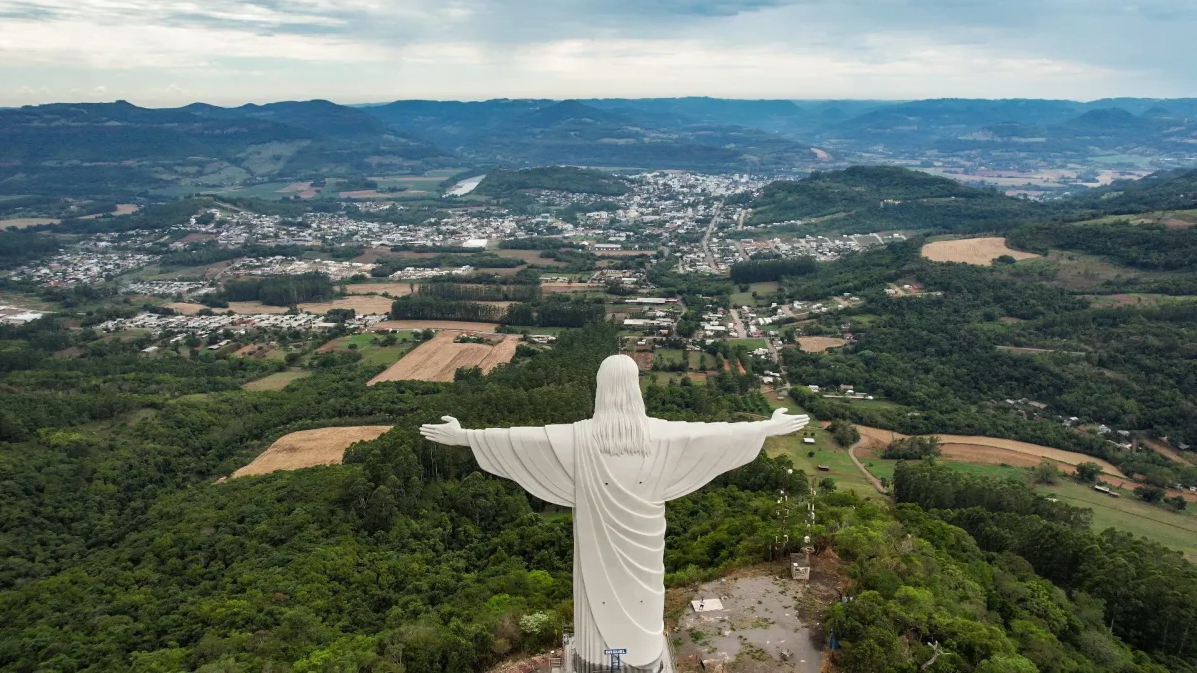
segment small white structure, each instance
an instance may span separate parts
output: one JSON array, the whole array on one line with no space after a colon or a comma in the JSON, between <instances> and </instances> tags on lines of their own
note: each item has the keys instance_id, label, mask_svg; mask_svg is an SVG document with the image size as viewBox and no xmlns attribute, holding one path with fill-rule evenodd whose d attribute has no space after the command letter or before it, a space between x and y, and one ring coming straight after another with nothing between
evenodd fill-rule
<instances>
[{"instance_id":1,"label":"small white structure","mask_svg":"<svg viewBox=\"0 0 1197 673\"><path fill-rule=\"evenodd\" d=\"M814 438L808 437L804 437L803 440L804 444L814 444L816 443Z\"/></svg>"},{"instance_id":2,"label":"small white structure","mask_svg":"<svg viewBox=\"0 0 1197 673\"><path fill-rule=\"evenodd\" d=\"M724 608L720 598L704 598L702 599L692 600L691 603L693 610L698 613L723 610Z\"/></svg>"}]
</instances>

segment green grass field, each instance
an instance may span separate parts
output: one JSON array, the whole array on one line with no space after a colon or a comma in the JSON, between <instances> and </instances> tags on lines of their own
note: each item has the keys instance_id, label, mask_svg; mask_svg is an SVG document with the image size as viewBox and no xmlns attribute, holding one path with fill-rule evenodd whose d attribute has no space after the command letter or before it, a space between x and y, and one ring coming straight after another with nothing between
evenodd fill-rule
<instances>
[{"instance_id":1,"label":"green grass field","mask_svg":"<svg viewBox=\"0 0 1197 673\"><path fill-rule=\"evenodd\" d=\"M736 307L747 306L767 305L775 300L775 295L779 286L779 282L758 282L760 283L750 283L748 292L739 292L733 293L730 297L731 304ZM752 295L754 291L758 294L758 298L754 299Z\"/></svg>"},{"instance_id":2,"label":"green grass field","mask_svg":"<svg viewBox=\"0 0 1197 673\"><path fill-rule=\"evenodd\" d=\"M808 477L814 477L820 480L829 476L835 481L838 489L852 490L864 497L881 497L851 460L846 449L838 447L816 420L812 419L811 423L798 434L766 439L765 453L771 457L782 455L788 456L796 468L804 471ZM807 413L792 400L778 399L772 395L765 396L773 408L786 407L791 414ZM819 471L817 465L826 465L831 468L828 472ZM813 438L816 442L812 445L803 442L806 437ZM811 451L816 455L808 456Z\"/></svg>"},{"instance_id":3,"label":"green grass field","mask_svg":"<svg viewBox=\"0 0 1197 673\"><path fill-rule=\"evenodd\" d=\"M728 339L729 343L734 346L741 345L746 347L751 351L759 348L763 348L767 347L767 343L765 339L755 338L745 338L743 339Z\"/></svg>"},{"instance_id":4,"label":"green grass field","mask_svg":"<svg viewBox=\"0 0 1197 673\"><path fill-rule=\"evenodd\" d=\"M280 391L293 381L310 375L310 372L296 369L290 370L271 374L261 379L249 382L242 386L243 389L249 391Z\"/></svg>"},{"instance_id":5,"label":"green grass field","mask_svg":"<svg viewBox=\"0 0 1197 673\"><path fill-rule=\"evenodd\" d=\"M395 333L399 340L394 346L382 346L371 342L381 337L372 333L363 333L337 339L334 343L333 350L337 351L356 350L363 355L362 363L373 365L391 365L400 359L416 345L410 330ZM350 345L356 347L351 350Z\"/></svg>"},{"instance_id":6,"label":"green grass field","mask_svg":"<svg viewBox=\"0 0 1197 673\"><path fill-rule=\"evenodd\" d=\"M657 349L654 354L655 358L668 363L679 363L683 361L686 356L686 352L678 349Z\"/></svg>"},{"instance_id":7,"label":"green grass field","mask_svg":"<svg viewBox=\"0 0 1197 673\"><path fill-rule=\"evenodd\" d=\"M1116 499L1095 491L1090 487L1068 481L1062 481L1059 485L1038 487L1055 495L1068 504L1093 509L1093 529L1099 531L1112 527L1151 539L1183 553L1191 560L1197 561L1197 511L1174 512L1164 507L1141 502L1128 491L1122 491L1122 497ZM1194 507L1190 502L1190 510Z\"/></svg>"},{"instance_id":8,"label":"green grass field","mask_svg":"<svg viewBox=\"0 0 1197 673\"><path fill-rule=\"evenodd\" d=\"M1093 511L1093 530L1101 531L1111 527L1147 538L1183 553L1191 560L1197 560L1197 511L1176 512L1164 507L1142 502L1129 491L1123 491L1120 499L1094 491L1092 487L1065 480L1055 485L1035 485L1036 490L1049 493L1074 506L1088 508ZM955 470L981 476L1003 479L1011 478L1026 484L1031 482L1030 469L996 465L943 461L942 464ZM892 480L896 461L857 455L873 476Z\"/></svg>"}]
</instances>

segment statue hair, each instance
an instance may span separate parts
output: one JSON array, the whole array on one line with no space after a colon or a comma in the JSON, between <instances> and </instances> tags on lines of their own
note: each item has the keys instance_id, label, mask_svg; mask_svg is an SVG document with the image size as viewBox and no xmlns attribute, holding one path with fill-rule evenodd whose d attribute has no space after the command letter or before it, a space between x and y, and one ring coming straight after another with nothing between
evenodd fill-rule
<instances>
[{"instance_id":1,"label":"statue hair","mask_svg":"<svg viewBox=\"0 0 1197 673\"><path fill-rule=\"evenodd\" d=\"M642 395L639 386L639 370L634 360L626 355L613 355L603 361L598 371L594 415L592 421L592 437L605 455L646 455L649 449L647 416Z\"/></svg>"}]
</instances>

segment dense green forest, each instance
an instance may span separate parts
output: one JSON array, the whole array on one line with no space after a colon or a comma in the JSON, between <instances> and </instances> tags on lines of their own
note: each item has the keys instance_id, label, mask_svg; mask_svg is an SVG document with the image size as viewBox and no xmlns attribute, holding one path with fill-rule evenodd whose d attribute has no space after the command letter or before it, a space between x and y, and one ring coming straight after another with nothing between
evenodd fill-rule
<instances>
[{"instance_id":1,"label":"dense green forest","mask_svg":"<svg viewBox=\"0 0 1197 673\"><path fill-rule=\"evenodd\" d=\"M395 320L445 320L483 322L498 322L504 311L497 306L473 301L446 299L435 296L420 295L403 297L392 303L391 317Z\"/></svg>"},{"instance_id":2,"label":"dense green forest","mask_svg":"<svg viewBox=\"0 0 1197 673\"><path fill-rule=\"evenodd\" d=\"M293 306L302 302L320 301L334 296L335 289L327 274L312 272L298 275L283 275L259 277L245 277L225 282L221 291L221 297L228 301L259 301L265 304L277 306Z\"/></svg>"},{"instance_id":3,"label":"dense green forest","mask_svg":"<svg viewBox=\"0 0 1197 673\"><path fill-rule=\"evenodd\" d=\"M622 179L614 175L602 171L564 166L550 166L515 170L493 169L473 191L478 194L497 197L510 195L522 190L533 189L548 190L609 196L618 196L627 193L628 187Z\"/></svg>"},{"instance_id":4,"label":"dense green forest","mask_svg":"<svg viewBox=\"0 0 1197 673\"><path fill-rule=\"evenodd\" d=\"M791 259L752 260L733 264L730 268L730 276L732 281L736 283L748 283L770 281L777 281L786 276L797 276L812 273L818 265L813 258L795 258Z\"/></svg>"},{"instance_id":5,"label":"dense green forest","mask_svg":"<svg viewBox=\"0 0 1197 673\"><path fill-rule=\"evenodd\" d=\"M856 166L841 171L815 172L800 181L779 181L768 184L749 204L753 211L749 221L750 227L794 220L815 220L831 218L828 222L803 225L803 231L821 231L823 226L847 233L905 230L983 231L1003 228L1025 220L1044 210L1034 204L1005 196L995 191L972 188L950 179L896 167Z\"/></svg>"},{"instance_id":6,"label":"dense green forest","mask_svg":"<svg viewBox=\"0 0 1197 673\"><path fill-rule=\"evenodd\" d=\"M49 236L23 231L8 231L0 230L0 269L12 268L42 259L57 252L62 246L60 242Z\"/></svg>"},{"instance_id":7,"label":"dense green forest","mask_svg":"<svg viewBox=\"0 0 1197 673\"><path fill-rule=\"evenodd\" d=\"M899 502L919 504L932 517L967 531L981 550L1005 557L1013 557L1062 589L1096 600L1089 610L1102 610L1105 626L1128 644L1151 653L1171 670L1191 670L1197 660L1197 569L1178 554L1149 541L1113 530L1096 533L1089 530L1088 511L1049 501L1018 482L966 475L931 462L900 463L894 474L895 494ZM915 509L909 516L925 519L929 517ZM1077 635L1076 625L1064 631ZM1050 670L1062 670L1057 663Z\"/></svg>"},{"instance_id":8,"label":"dense green forest","mask_svg":"<svg viewBox=\"0 0 1197 673\"><path fill-rule=\"evenodd\" d=\"M535 284L504 284L498 283L484 284L462 283L447 281L425 282L417 286L417 297L434 297L453 300L486 301L513 301L520 302L533 301L540 298L540 286Z\"/></svg>"},{"instance_id":9,"label":"dense green forest","mask_svg":"<svg viewBox=\"0 0 1197 673\"><path fill-rule=\"evenodd\" d=\"M1141 269L1169 271L1197 269L1197 229L1170 229L1162 225L1132 224L1128 221L1115 222L1066 224L1062 223L1041 223L1018 228L1008 233L1007 244L1020 249L1045 254L1052 248L1080 251L1101 256L1123 265Z\"/></svg>"},{"instance_id":10,"label":"dense green forest","mask_svg":"<svg viewBox=\"0 0 1197 673\"><path fill-rule=\"evenodd\" d=\"M571 327L580 327L603 320L605 316L605 306L601 299L594 300L576 299L572 300L563 295L550 295L541 300L525 303L514 303L508 306L501 319L501 324L508 326Z\"/></svg>"}]
</instances>

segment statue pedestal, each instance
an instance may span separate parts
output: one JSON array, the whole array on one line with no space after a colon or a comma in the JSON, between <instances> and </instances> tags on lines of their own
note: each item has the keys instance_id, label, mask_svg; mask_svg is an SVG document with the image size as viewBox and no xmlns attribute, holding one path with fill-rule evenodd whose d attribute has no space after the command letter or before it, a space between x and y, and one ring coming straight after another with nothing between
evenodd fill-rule
<instances>
[{"instance_id":1,"label":"statue pedestal","mask_svg":"<svg viewBox=\"0 0 1197 673\"><path fill-rule=\"evenodd\" d=\"M613 669L609 660L601 663L588 662L578 655L574 642L574 637L572 633L564 633L562 639L562 673L676 673L677 670L673 648L666 635L662 635L663 640L662 657L656 665L646 668L636 667L621 663L618 669Z\"/></svg>"}]
</instances>

